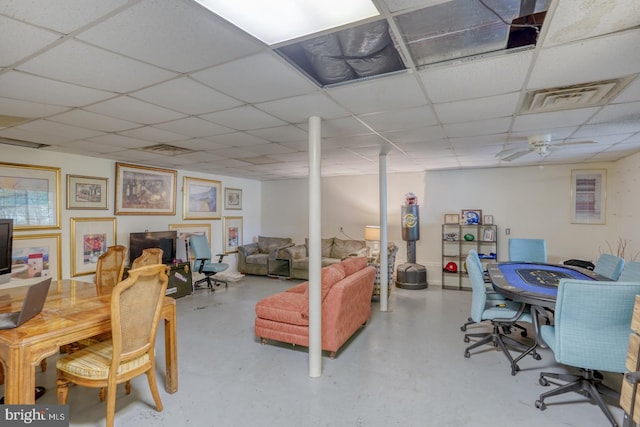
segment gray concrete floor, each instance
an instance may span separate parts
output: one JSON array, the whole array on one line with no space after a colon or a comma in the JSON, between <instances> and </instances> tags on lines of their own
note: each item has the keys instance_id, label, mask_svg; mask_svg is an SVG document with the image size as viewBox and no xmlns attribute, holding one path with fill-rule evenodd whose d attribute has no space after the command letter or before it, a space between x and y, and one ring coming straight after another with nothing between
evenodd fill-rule
<instances>
[{"instance_id":1,"label":"gray concrete floor","mask_svg":"<svg viewBox=\"0 0 640 427\"><path fill-rule=\"evenodd\" d=\"M609 426L608 422L598 407L575 393L548 399L546 411L536 410L534 403L540 393L550 389L538 385L538 373L543 370L562 371L549 350L541 350L542 361L528 357L520 362L521 372L512 377L506 358L491 347L477 351L468 359L463 357L465 346L460 326L468 316L472 293L431 287L424 290L392 289L388 312L379 312L379 303L374 301L372 319L341 350L334 360L323 356L323 375L319 378L309 378L307 349L274 343L261 345L253 335L254 305L260 299L299 282L248 276L212 293L206 290L178 299L179 391L171 396L164 391L164 358L162 329L158 337L158 378L164 410L156 413L144 376L135 380L131 395L125 396L123 386L118 391L116 426L216 426L314 426L439 426L520 426ZM69 398L71 427L104 425L105 405L99 402L97 391L73 386ZM55 404L55 360L52 356L47 373L37 373L37 383L49 389L38 404ZM618 406L611 405L618 422L622 423L623 412ZM607 381L619 387L620 375L606 375Z\"/></svg>"}]
</instances>

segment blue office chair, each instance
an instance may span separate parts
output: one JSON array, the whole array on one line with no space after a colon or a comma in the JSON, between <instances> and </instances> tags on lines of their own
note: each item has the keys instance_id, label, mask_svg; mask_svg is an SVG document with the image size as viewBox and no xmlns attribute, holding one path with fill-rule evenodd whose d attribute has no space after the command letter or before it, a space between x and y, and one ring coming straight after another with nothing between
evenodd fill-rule
<instances>
[{"instance_id":1,"label":"blue office chair","mask_svg":"<svg viewBox=\"0 0 640 427\"><path fill-rule=\"evenodd\" d=\"M205 275L205 277L193 283L194 290L199 288L201 283L206 282L210 290L214 290L213 285L215 282L218 286L222 283L228 286L227 280L216 278L215 275L228 269L229 265L222 262L224 254L216 254L219 258L217 263L212 262L212 256L208 240L205 235L191 235L189 238L189 245L195 259L193 270Z\"/></svg>"},{"instance_id":2,"label":"blue office chair","mask_svg":"<svg viewBox=\"0 0 640 427\"><path fill-rule=\"evenodd\" d=\"M464 356L468 359L471 355L470 350L485 344L492 344L499 347L510 362L512 375L516 374L519 370L507 346L519 351L532 354L537 361L541 358L533 346L528 347L512 338L507 336L500 331L513 327L517 321L531 323L532 319L527 305L507 300L493 300L487 298L487 288L483 279L482 271L477 262L473 260L473 255L467 255L467 270L472 286L471 318L473 322L478 323L488 320L492 325L492 332L464 334L464 342L468 343L472 337L481 339L465 349Z\"/></svg>"},{"instance_id":3,"label":"blue office chair","mask_svg":"<svg viewBox=\"0 0 640 427\"><path fill-rule=\"evenodd\" d=\"M618 281L623 282L640 282L640 262L636 261L632 261L630 262L625 262L623 270L618 279Z\"/></svg>"},{"instance_id":4,"label":"blue office chair","mask_svg":"<svg viewBox=\"0 0 640 427\"><path fill-rule=\"evenodd\" d=\"M546 240L542 239L514 238L509 238L509 261L514 262L524 262L547 263L547 255Z\"/></svg>"},{"instance_id":5,"label":"blue office chair","mask_svg":"<svg viewBox=\"0 0 640 427\"><path fill-rule=\"evenodd\" d=\"M555 308L554 326L545 325L541 326L540 334L541 340L553 351L556 362L580 369L578 375L541 372L539 382L543 386L549 386L548 377L569 382L542 395L535 403L536 407L542 410L546 408L545 399L552 396L574 391L591 398L602 410L613 426L617 424L600 394L612 397L612 403L618 403L619 393L602 384L603 377L600 371L624 373L629 340L631 319L636 295L640 293L640 283L561 279L559 286Z\"/></svg>"},{"instance_id":6,"label":"blue office chair","mask_svg":"<svg viewBox=\"0 0 640 427\"><path fill-rule=\"evenodd\" d=\"M623 258L613 255L609 254L601 254L595 264L594 271L596 273L606 277L612 280L618 280L618 279L624 268L625 262Z\"/></svg>"}]
</instances>

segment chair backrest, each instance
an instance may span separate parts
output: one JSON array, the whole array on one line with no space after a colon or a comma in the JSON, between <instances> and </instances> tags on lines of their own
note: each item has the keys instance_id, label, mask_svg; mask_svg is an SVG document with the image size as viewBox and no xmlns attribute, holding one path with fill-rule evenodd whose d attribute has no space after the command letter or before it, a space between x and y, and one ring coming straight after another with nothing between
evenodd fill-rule
<instances>
[{"instance_id":1,"label":"chair backrest","mask_svg":"<svg viewBox=\"0 0 640 427\"><path fill-rule=\"evenodd\" d=\"M509 238L509 260L513 262L528 262L547 263L547 255L546 240L542 239L514 238Z\"/></svg>"},{"instance_id":2,"label":"chair backrest","mask_svg":"<svg viewBox=\"0 0 640 427\"><path fill-rule=\"evenodd\" d=\"M554 354L557 362L577 367L614 372L624 372L629 340L632 314L636 295L640 293L640 283L561 279L558 290L554 318Z\"/></svg>"},{"instance_id":3,"label":"chair backrest","mask_svg":"<svg viewBox=\"0 0 640 427\"><path fill-rule=\"evenodd\" d=\"M469 256L473 262L477 265L481 272L484 270L481 259L479 257L477 250L473 249L469 249L467 258L466 262L468 266L469 260Z\"/></svg>"},{"instance_id":4,"label":"chair backrest","mask_svg":"<svg viewBox=\"0 0 640 427\"><path fill-rule=\"evenodd\" d=\"M618 281L625 282L640 282L640 262L636 261L632 261L630 262L625 262L623 270L618 279Z\"/></svg>"},{"instance_id":5,"label":"chair backrest","mask_svg":"<svg viewBox=\"0 0 640 427\"><path fill-rule=\"evenodd\" d=\"M483 312L485 311L487 298L487 291L482 272L482 268L474 258L473 254L469 254L466 259L467 271L472 287L471 321L472 320L477 323L482 321ZM477 253L475 255L477 258Z\"/></svg>"},{"instance_id":6,"label":"chair backrest","mask_svg":"<svg viewBox=\"0 0 640 427\"><path fill-rule=\"evenodd\" d=\"M162 264L163 250L159 248L147 248L142 250L142 254L138 257L132 262L131 269L135 269L146 266L158 264Z\"/></svg>"},{"instance_id":7,"label":"chair backrest","mask_svg":"<svg viewBox=\"0 0 640 427\"><path fill-rule=\"evenodd\" d=\"M614 255L608 254L601 254L595 264L594 272L601 275L606 277L612 280L618 280L619 277L624 269L625 261L623 258Z\"/></svg>"},{"instance_id":8,"label":"chair backrest","mask_svg":"<svg viewBox=\"0 0 640 427\"><path fill-rule=\"evenodd\" d=\"M129 271L129 277L115 286L112 293L111 308L111 315L113 348L112 371L116 372L120 363L148 353L153 358L156 332L168 282L165 265L153 265Z\"/></svg>"},{"instance_id":9,"label":"chair backrest","mask_svg":"<svg viewBox=\"0 0 640 427\"><path fill-rule=\"evenodd\" d=\"M202 235L191 235L189 238L189 245L195 259L194 264L194 270L198 270L201 264L206 264L208 260L210 262L212 258L210 246L206 236Z\"/></svg>"},{"instance_id":10,"label":"chair backrest","mask_svg":"<svg viewBox=\"0 0 640 427\"><path fill-rule=\"evenodd\" d=\"M96 269L95 283L99 286L113 287L122 280L124 269L124 265L127 249L125 246L117 245L108 247L106 252L99 257L97 262Z\"/></svg>"}]
</instances>

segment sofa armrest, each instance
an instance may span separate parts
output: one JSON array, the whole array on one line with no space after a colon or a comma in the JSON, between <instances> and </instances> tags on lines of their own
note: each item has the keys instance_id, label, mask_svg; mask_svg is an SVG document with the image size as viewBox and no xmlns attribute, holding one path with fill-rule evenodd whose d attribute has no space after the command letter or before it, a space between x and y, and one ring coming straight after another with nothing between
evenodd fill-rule
<instances>
[{"instance_id":1,"label":"sofa armrest","mask_svg":"<svg viewBox=\"0 0 640 427\"><path fill-rule=\"evenodd\" d=\"M249 243L251 244L247 244L239 246L238 247L238 253L246 257L247 256L254 254L258 252L258 244L256 243Z\"/></svg>"},{"instance_id":2,"label":"sofa armrest","mask_svg":"<svg viewBox=\"0 0 640 427\"><path fill-rule=\"evenodd\" d=\"M285 251L287 255L284 259L288 259L291 261L299 259L306 258L307 257L306 246L301 244L302 245L296 245L285 248Z\"/></svg>"},{"instance_id":3,"label":"sofa armrest","mask_svg":"<svg viewBox=\"0 0 640 427\"><path fill-rule=\"evenodd\" d=\"M270 260L279 259L288 259L286 250L284 249L291 247L295 245L294 243L289 243L273 248L272 248L269 253L269 258Z\"/></svg>"}]
</instances>

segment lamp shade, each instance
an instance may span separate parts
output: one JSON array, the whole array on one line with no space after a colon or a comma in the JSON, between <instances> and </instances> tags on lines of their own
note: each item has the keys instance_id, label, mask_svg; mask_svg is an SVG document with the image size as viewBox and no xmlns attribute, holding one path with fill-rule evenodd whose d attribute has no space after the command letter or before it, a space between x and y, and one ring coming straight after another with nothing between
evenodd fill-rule
<instances>
[{"instance_id":1,"label":"lamp shade","mask_svg":"<svg viewBox=\"0 0 640 427\"><path fill-rule=\"evenodd\" d=\"M379 241L380 239L380 227L378 226L366 226L365 229L365 240L368 241Z\"/></svg>"}]
</instances>

